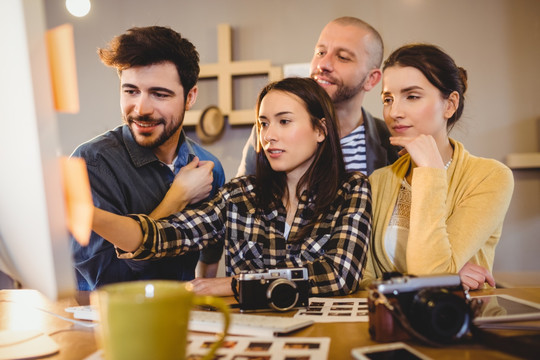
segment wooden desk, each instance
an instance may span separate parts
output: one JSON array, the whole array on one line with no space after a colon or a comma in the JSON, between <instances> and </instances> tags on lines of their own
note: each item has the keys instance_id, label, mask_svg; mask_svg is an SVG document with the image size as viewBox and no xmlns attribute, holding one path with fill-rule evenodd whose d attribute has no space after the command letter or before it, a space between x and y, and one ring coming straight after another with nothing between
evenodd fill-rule
<instances>
[{"instance_id":1,"label":"wooden desk","mask_svg":"<svg viewBox=\"0 0 540 360\"><path fill-rule=\"evenodd\" d=\"M63 310L67 307L82 304L88 304L88 293L82 293L76 297L62 300L57 302L51 302L37 291L33 290L0 290L0 330L39 330L49 335L60 346L60 352L45 359L56 359L69 360L83 359L97 350L93 330L88 328L77 326L38 309L37 308L70 318L73 316Z\"/></svg>"},{"instance_id":2,"label":"wooden desk","mask_svg":"<svg viewBox=\"0 0 540 360\"><path fill-rule=\"evenodd\" d=\"M493 274L496 280L498 287L510 288L519 287L540 287L540 271L494 271Z\"/></svg>"},{"instance_id":3,"label":"wooden desk","mask_svg":"<svg viewBox=\"0 0 540 360\"><path fill-rule=\"evenodd\" d=\"M37 291L29 290L0 290L0 330L11 329L37 329L48 334L59 344L61 351L57 354L46 359L83 359L97 350L93 331L86 328L75 326L50 314L36 309L36 307L64 316L71 317L64 311L65 307L88 303L88 293L82 293L76 298L62 300L54 303L49 301ZM310 337L331 337L329 359L351 359L351 349L362 346L377 344L370 339L368 332L368 323L318 323L294 333L293 336ZM478 344L464 344L448 346L443 348L432 348L418 345L415 341L408 343L433 359L517 359L509 354L493 350ZM482 290L473 295L507 294L540 303L540 288L512 288L508 289ZM351 297L365 297L367 292L360 292Z\"/></svg>"}]
</instances>

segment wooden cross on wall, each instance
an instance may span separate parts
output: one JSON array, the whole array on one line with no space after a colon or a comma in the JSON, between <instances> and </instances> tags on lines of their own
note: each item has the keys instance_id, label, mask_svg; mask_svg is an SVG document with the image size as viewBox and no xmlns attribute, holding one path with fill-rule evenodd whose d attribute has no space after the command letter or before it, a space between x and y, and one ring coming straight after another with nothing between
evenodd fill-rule
<instances>
[{"instance_id":1,"label":"wooden cross on wall","mask_svg":"<svg viewBox=\"0 0 540 360\"><path fill-rule=\"evenodd\" d=\"M211 78L217 78L218 88L218 106L224 116L228 117L229 124L234 125L238 125L253 124L255 120L255 114L254 109L233 110L233 76L260 75L267 75L269 82L280 80L283 76L281 67L272 66L270 60L232 61L232 51L231 28L229 24L218 24L218 62L214 64L204 64L200 66L200 79ZM201 117L203 110L190 110L185 113L184 125L196 125Z\"/></svg>"}]
</instances>

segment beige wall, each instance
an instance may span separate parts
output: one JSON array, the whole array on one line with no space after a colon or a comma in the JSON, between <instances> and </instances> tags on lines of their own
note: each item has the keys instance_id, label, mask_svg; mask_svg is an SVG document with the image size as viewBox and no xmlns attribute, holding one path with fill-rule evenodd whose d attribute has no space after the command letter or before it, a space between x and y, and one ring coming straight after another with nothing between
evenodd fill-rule
<instances>
[{"instance_id":1,"label":"beige wall","mask_svg":"<svg viewBox=\"0 0 540 360\"><path fill-rule=\"evenodd\" d=\"M463 142L472 153L504 161L508 152L540 152L540 1L536 0L341 0L325 1L303 0L152 0L92 0L92 11L87 17L80 19L71 17L64 8L65 0L45 0L49 28L69 21L74 24L82 111L76 115L59 115L63 151L68 154L80 143L120 123L118 81L113 70L103 67L96 54L96 48L103 45L114 36L132 26L161 25L171 26L193 42L200 52L202 64L217 62L217 23L229 23L233 30L233 60L251 60L270 59L275 66L309 61L320 30L330 20L339 16L350 15L362 18L379 30L385 42L386 54L406 42L432 42L443 47L468 71L469 81L464 116L452 136ZM540 189L540 169L515 171L516 187L496 256L495 270L527 270L540 269ZM222 160L228 179L235 175L242 147L249 132L249 127L227 127L224 137L208 148ZM266 82L263 77L235 81L235 107L245 108L253 105L257 91ZM208 81L201 85L201 96L198 102L199 109L216 102L215 83ZM381 113L380 86L366 96L366 108L378 117Z\"/></svg>"}]
</instances>

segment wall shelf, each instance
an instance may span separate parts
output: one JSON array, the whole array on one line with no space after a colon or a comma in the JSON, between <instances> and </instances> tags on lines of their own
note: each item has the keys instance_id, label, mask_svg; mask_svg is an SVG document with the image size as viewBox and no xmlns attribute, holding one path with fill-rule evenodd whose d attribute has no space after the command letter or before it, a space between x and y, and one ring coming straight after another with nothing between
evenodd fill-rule
<instances>
[{"instance_id":1,"label":"wall shelf","mask_svg":"<svg viewBox=\"0 0 540 360\"><path fill-rule=\"evenodd\" d=\"M540 152L533 152L529 153L512 153L507 155L506 163L509 168L514 169L540 169Z\"/></svg>"}]
</instances>

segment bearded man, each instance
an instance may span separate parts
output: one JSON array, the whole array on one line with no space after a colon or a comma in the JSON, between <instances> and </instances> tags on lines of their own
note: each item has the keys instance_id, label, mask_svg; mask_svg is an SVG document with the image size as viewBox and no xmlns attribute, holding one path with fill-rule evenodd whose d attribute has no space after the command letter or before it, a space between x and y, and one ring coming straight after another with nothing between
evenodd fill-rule
<instances>
[{"instance_id":1,"label":"bearded man","mask_svg":"<svg viewBox=\"0 0 540 360\"><path fill-rule=\"evenodd\" d=\"M101 60L105 65L116 68L120 81L120 100L122 117L124 124L97 137L79 146L71 156L83 158L87 164L94 205L117 214L143 213L151 215L164 197L176 176L180 181L175 181L180 207L197 203L213 195L225 180L223 168L218 159L186 136L182 127L185 111L192 107L197 97L197 82L199 74L199 55L192 43L170 28L157 26L133 28L113 38L107 47L97 50ZM71 242L79 290L92 290L107 283L147 279L159 279L192 280L195 276L195 268L199 259L199 253L147 261L136 261L117 258L114 245L92 232L89 246L82 246L72 237ZM215 247L200 255L205 264L216 264L221 257L222 249Z\"/></svg>"}]
</instances>

